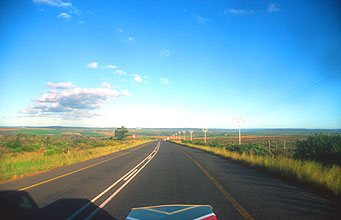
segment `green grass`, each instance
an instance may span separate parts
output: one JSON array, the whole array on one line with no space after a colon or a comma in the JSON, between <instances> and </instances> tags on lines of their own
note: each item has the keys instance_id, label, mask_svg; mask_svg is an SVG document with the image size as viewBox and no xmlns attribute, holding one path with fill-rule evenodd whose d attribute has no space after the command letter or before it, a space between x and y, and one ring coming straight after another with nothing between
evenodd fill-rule
<instances>
[{"instance_id":1,"label":"green grass","mask_svg":"<svg viewBox=\"0 0 341 220\"><path fill-rule=\"evenodd\" d=\"M148 142L151 140L137 140L135 141L127 141L123 143L101 147L91 148L77 149L73 150L71 149L69 153L57 153L50 155L46 155L46 153L42 151L31 152L13 153L9 153L2 156L0 160L0 182L8 181L8 180L20 178L25 176L58 167L72 164L106 155Z\"/></svg>"},{"instance_id":2,"label":"green grass","mask_svg":"<svg viewBox=\"0 0 341 220\"><path fill-rule=\"evenodd\" d=\"M237 161L247 166L265 171L265 172L296 183L310 187L323 192L327 192L335 196L339 196L341 193L341 167L336 165L328 167L313 161L297 160L290 158L282 157L260 156L256 156L252 154L242 154L235 152L231 152L222 148L215 148L207 146L189 144L187 143L182 145L184 145L206 151L227 158ZM176 143L180 143L177 140Z\"/></svg>"}]
</instances>

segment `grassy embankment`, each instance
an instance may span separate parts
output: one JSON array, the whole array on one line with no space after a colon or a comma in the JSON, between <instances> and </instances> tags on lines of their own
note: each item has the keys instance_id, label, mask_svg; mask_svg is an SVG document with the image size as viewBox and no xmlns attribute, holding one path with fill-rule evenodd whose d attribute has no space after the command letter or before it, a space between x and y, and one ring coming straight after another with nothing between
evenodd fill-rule
<instances>
[{"instance_id":1,"label":"grassy embankment","mask_svg":"<svg viewBox=\"0 0 341 220\"><path fill-rule=\"evenodd\" d=\"M96 147L78 148L74 150L73 149L68 152L61 152L50 154L46 154L47 151L42 150L31 152L10 153L2 154L0 160L0 182L8 181L8 180L20 178L32 174L37 173L66 165L69 165L106 155L136 146L151 141L149 140L135 140L137 141L114 142L104 145L106 146Z\"/></svg>"},{"instance_id":2,"label":"grassy embankment","mask_svg":"<svg viewBox=\"0 0 341 220\"><path fill-rule=\"evenodd\" d=\"M178 141L174 141L174 142L205 151L227 158L231 159L247 166L261 170L269 174L291 181L293 181L301 185L304 185L335 196L340 196L341 192L341 167L337 165L325 166L323 164L313 161L301 160L279 156L280 157L258 155L228 151L224 148L206 146L187 143L182 143Z\"/></svg>"}]
</instances>

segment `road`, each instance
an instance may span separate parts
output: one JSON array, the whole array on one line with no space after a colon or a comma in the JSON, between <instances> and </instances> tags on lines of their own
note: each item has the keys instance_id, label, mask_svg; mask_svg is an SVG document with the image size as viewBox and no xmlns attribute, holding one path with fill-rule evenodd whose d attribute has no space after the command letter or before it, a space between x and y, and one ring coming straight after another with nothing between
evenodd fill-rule
<instances>
[{"instance_id":1,"label":"road","mask_svg":"<svg viewBox=\"0 0 341 220\"><path fill-rule=\"evenodd\" d=\"M205 152L165 141L155 141L103 157L68 166L57 168L53 170L6 183L0 184L0 192L1 201L7 204L6 209L13 208L14 215L27 219L31 218L52 219L125 219L131 208L164 204L202 204L211 205L219 220L224 219L327 219L335 214L335 206L331 201L280 181L253 170ZM21 202L19 206L10 206L18 197ZM22 200L26 196L32 200ZM26 205L31 201L32 205Z\"/></svg>"}]
</instances>

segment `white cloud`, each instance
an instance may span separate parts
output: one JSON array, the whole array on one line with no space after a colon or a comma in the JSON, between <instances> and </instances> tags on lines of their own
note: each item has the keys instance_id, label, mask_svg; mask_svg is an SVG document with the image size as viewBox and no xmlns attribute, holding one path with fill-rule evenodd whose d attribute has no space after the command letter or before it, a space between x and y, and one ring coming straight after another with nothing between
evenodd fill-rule
<instances>
[{"instance_id":1,"label":"white cloud","mask_svg":"<svg viewBox=\"0 0 341 220\"><path fill-rule=\"evenodd\" d=\"M56 17L69 18L72 16L67 13L63 12L64 13L61 13Z\"/></svg>"},{"instance_id":2,"label":"white cloud","mask_svg":"<svg viewBox=\"0 0 341 220\"><path fill-rule=\"evenodd\" d=\"M202 24L210 23L211 21L212 20L199 16L195 16L195 18L197 22L197 23Z\"/></svg>"},{"instance_id":3,"label":"white cloud","mask_svg":"<svg viewBox=\"0 0 341 220\"><path fill-rule=\"evenodd\" d=\"M274 12L279 12L280 11L279 6L277 3L270 3L268 6L268 11L269 13Z\"/></svg>"},{"instance_id":4,"label":"white cloud","mask_svg":"<svg viewBox=\"0 0 341 220\"><path fill-rule=\"evenodd\" d=\"M161 83L168 85L169 83L169 79L165 78L160 78Z\"/></svg>"},{"instance_id":5,"label":"white cloud","mask_svg":"<svg viewBox=\"0 0 341 220\"><path fill-rule=\"evenodd\" d=\"M165 50L160 52L160 56L163 56L168 57L172 54L174 53L172 53L168 50Z\"/></svg>"},{"instance_id":6,"label":"white cloud","mask_svg":"<svg viewBox=\"0 0 341 220\"><path fill-rule=\"evenodd\" d=\"M116 69L117 67L118 66L111 65L107 65L105 66L104 66L100 69Z\"/></svg>"},{"instance_id":7,"label":"white cloud","mask_svg":"<svg viewBox=\"0 0 341 220\"><path fill-rule=\"evenodd\" d=\"M121 90L120 93L122 96L131 96L131 93L129 91L125 90Z\"/></svg>"},{"instance_id":8,"label":"white cloud","mask_svg":"<svg viewBox=\"0 0 341 220\"><path fill-rule=\"evenodd\" d=\"M90 68L96 69L98 67L98 63L96 62L92 62L86 65L89 69Z\"/></svg>"},{"instance_id":9,"label":"white cloud","mask_svg":"<svg viewBox=\"0 0 341 220\"><path fill-rule=\"evenodd\" d=\"M250 14L255 12L253 10L239 9L228 9L224 11L224 14L239 15L245 15Z\"/></svg>"},{"instance_id":10,"label":"white cloud","mask_svg":"<svg viewBox=\"0 0 341 220\"><path fill-rule=\"evenodd\" d=\"M128 37L122 40L120 41L125 42L133 42L136 40L132 37Z\"/></svg>"},{"instance_id":11,"label":"white cloud","mask_svg":"<svg viewBox=\"0 0 341 220\"><path fill-rule=\"evenodd\" d=\"M104 82L101 84L101 87L110 89L111 88L113 87L108 83Z\"/></svg>"},{"instance_id":12,"label":"white cloud","mask_svg":"<svg viewBox=\"0 0 341 220\"><path fill-rule=\"evenodd\" d=\"M84 24L86 22L82 20L79 21L80 24Z\"/></svg>"},{"instance_id":13,"label":"white cloud","mask_svg":"<svg viewBox=\"0 0 341 220\"><path fill-rule=\"evenodd\" d=\"M123 32L123 29L119 28L117 28L116 31L119 32Z\"/></svg>"},{"instance_id":14,"label":"white cloud","mask_svg":"<svg viewBox=\"0 0 341 220\"><path fill-rule=\"evenodd\" d=\"M47 82L46 85L50 87L52 87L58 89L72 88L76 87L70 82L66 82L56 83Z\"/></svg>"},{"instance_id":15,"label":"white cloud","mask_svg":"<svg viewBox=\"0 0 341 220\"><path fill-rule=\"evenodd\" d=\"M82 10L80 9L76 9L78 8L73 7L73 9L68 12L71 14L76 14L78 16L82 15Z\"/></svg>"},{"instance_id":16,"label":"white cloud","mask_svg":"<svg viewBox=\"0 0 341 220\"><path fill-rule=\"evenodd\" d=\"M115 74L122 75L127 75L125 74L127 73L122 70L117 70L113 73Z\"/></svg>"},{"instance_id":17,"label":"white cloud","mask_svg":"<svg viewBox=\"0 0 341 220\"><path fill-rule=\"evenodd\" d=\"M56 7L71 7L72 5L72 3L68 2L64 2L60 0L32 0L33 3L37 3L41 4L39 3L45 4Z\"/></svg>"},{"instance_id":18,"label":"white cloud","mask_svg":"<svg viewBox=\"0 0 341 220\"><path fill-rule=\"evenodd\" d=\"M134 79L135 81L141 83L139 82L143 82L143 80L139 75L135 75Z\"/></svg>"},{"instance_id":19,"label":"white cloud","mask_svg":"<svg viewBox=\"0 0 341 220\"><path fill-rule=\"evenodd\" d=\"M21 113L34 117L56 117L72 119L78 119L86 117L91 117L98 116L96 110L100 109L103 104L109 103L111 98L116 98L119 96L119 92L110 88L78 88L80 87L70 88L74 86L70 83L46 83L46 84L55 88L49 90L38 98L34 100L34 104L21 111ZM68 86L60 87L64 89L56 89L57 85L61 86L65 84ZM108 84L104 84L106 87L111 86ZM128 93L124 93L121 95L127 95Z\"/></svg>"}]
</instances>

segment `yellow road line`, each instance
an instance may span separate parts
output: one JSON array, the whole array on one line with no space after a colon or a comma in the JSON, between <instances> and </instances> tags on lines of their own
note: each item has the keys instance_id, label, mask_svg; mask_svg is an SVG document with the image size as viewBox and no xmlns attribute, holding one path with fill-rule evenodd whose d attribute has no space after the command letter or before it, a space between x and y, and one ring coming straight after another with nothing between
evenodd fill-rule
<instances>
[{"instance_id":1,"label":"yellow road line","mask_svg":"<svg viewBox=\"0 0 341 220\"><path fill-rule=\"evenodd\" d=\"M88 166L62 175L49 179L27 187L19 189L18 191L22 191L38 186L48 182L50 182L54 180L59 179L66 176L76 173L81 171L98 165L103 163L114 159L120 157L137 150L147 145L149 143L146 143L135 149L122 154L105 160Z\"/></svg>"},{"instance_id":2,"label":"yellow road line","mask_svg":"<svg viewBox=\"0 0 341 220\"><path fill-rule=\"evenodd\" d=\"M198 166L205 174L217 187L223 194L231 203L237 210L245 220L254 220L254 218L240 205L234 197L232 197L230 193L213 177L200 163L195 160L187 153L183 150L179 148L177 148L181 151Z\"/></svg>"}]
</instances>

